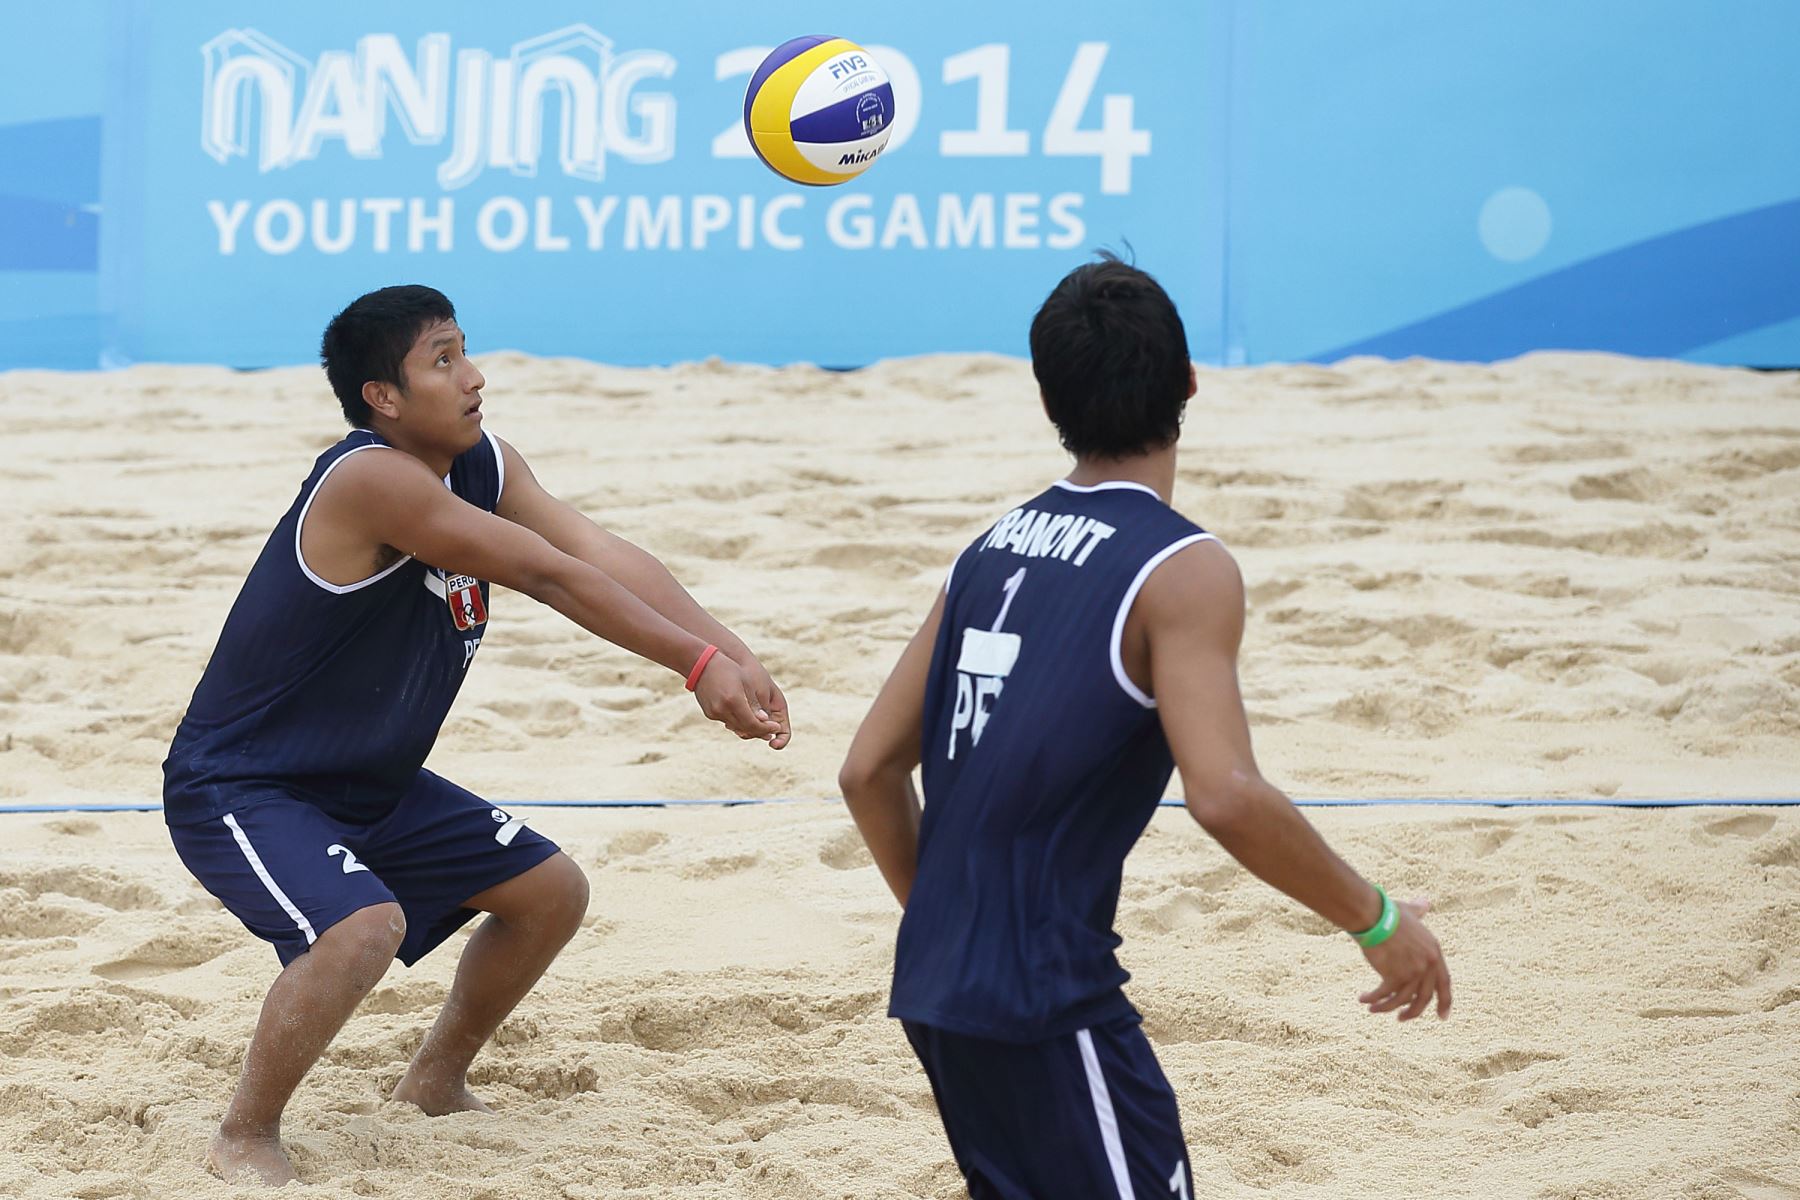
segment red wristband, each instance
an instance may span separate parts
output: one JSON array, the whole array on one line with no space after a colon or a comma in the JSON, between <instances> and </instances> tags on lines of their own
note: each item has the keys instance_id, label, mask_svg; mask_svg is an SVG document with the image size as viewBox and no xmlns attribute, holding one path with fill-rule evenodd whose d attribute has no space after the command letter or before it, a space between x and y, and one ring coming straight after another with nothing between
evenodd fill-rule
<instances>
[{"instance_id":1,"label":"red wristband","mask_svg":"<svg viewBox=\"0 0 1800 1200\"><path fill-rule=\"evenodd\" d=\"M686 679L686 690L693 692L696 688L699 680L705 669L713 657L718 651L718 646L709 644L702 652Z\"/></svg>"}]
</instances>

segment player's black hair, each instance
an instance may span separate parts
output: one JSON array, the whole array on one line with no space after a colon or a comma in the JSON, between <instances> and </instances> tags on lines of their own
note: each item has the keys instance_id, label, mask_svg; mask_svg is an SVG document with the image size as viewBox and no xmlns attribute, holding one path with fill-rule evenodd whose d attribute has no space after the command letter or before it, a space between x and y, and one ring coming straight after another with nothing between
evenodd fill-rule
<instances>
[{"instance_id":1,"label":"player's black hair","mask_svg":"<svg viewBox=\"0 0 1800 1200\"><path fill-rule=\"evenodd\" d=\"M323 335L320 354L330 384L351 427L368 427L372 413L361 392L366 381L387 382L404 389L403 361L422 331L438 322L455 319L455 310L449 299L435 289L418 284L386 287L360 296L331 320Z\"/></svg>"},{"instance_id":2,"label":"player's black hair","mask_svg":"<svg viewBox=\"0 0 1800 1200\"><path fill-rule=\"evenodd\" d=\"M1049 416L1065 448L1078 457L1122 458L1170 445L1177 439L1188 396L1190 363L1184 326L1174 305L1159 284L1147 273L1103 250L1097 261L1079 266L1060 281L1035 315L1029 332L1032 366Z\"/></svg>"}]
</instances>

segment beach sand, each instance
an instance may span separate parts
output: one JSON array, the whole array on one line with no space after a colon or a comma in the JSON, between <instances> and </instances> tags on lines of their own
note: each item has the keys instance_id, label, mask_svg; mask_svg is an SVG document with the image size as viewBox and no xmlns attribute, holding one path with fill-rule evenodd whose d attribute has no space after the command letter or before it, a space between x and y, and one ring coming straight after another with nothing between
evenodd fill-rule
<instances>
[{"instance_id":1,"label":"beach sand","mask_svg":"<svg viewBox=\"0 0 1800 1200\"><path fill-rule=\"evenodd\" d=\"M962 544L1066 469L1023 362L985 355L899 360L850 374L705 363L641 371L499 353L483 357L488 427L521 448L546 486L652 551L760 652L792 700L797 738L784 753L740 743L704 721L673 676L602 644L525 597L495 590L492 625L430 765L494 800L800 798L766 807L530 811L594 881L589 925L479 1060L472 1078L500 1113L432 1120L382 1100L444 997L460 939L410 971L396 966L300 1090L284 1130L309 1194L457 1200L608 1196L955 1196L960 1192L924 1078L883 1006L896 910L839 806L824 803L849 736ZM1205 371L1188 420L1175 503L1234 550L1251 599L1241 673L1264 773L1297 796L1762 798L1800 794L1800 379L1593 355L1537 355L1492 367L1409 361ZM1314 811L1345 857L1401 895L1430 894L1458 984L1455 1018L1401 1027L1357 1009L1367 970L1349 942L1236 867L1179 809L1163 810L1129 864L1118 924L1135 999L1181 1101L1199 1195L1774 1199L1800 1190L1800 809L1653 810L1402 808ZM160 759L240 581L316 454L342 432L318 371L142 367L116 373L0 375L12 451L0 468L11 514L0 526L0 806L156 802ZM9 814L0 829L0 1196L226 1196L199 1166L276 960L185 875L155 814Z\"/></svg>"}]
</instances>

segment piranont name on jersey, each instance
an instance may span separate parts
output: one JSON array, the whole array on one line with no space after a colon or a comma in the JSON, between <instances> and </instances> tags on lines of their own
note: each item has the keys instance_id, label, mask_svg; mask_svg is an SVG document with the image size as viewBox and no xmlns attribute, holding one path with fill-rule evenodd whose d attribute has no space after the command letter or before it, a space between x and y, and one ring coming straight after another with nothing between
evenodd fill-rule
<instances>
[{"instance_id":1,"label":"piranont name on jersey","mask_svg":"<svg viewBox=\"0 0 1800 1200\"><path fill-rule=\"evenodd\" d=\"M1020 508L1009 512L999 520L980 546L980 550L1001 549L1029 558L1055 557L1081 567L1098 545L1116 532L1115 527L1091 518L1070 514L1056 514L1028 508Z\"/></svg>"}]
</instances>

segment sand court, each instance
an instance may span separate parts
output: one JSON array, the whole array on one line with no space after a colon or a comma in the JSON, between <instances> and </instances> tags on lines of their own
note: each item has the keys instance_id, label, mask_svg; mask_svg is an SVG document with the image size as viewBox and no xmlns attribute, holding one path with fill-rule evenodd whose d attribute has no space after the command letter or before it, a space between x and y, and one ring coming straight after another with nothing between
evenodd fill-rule
<instances>
[{"instance_id":1,"label":"sand court","mask_svg":"<svg viewBox=\"0 0 1800 1200\"><path fill-rule=\"evenodd\" d=\"M1457 970L1453 1020L1404 1028L1359 1012L1363 966L1327 927L1249 878L1176 810L1163 810L1130 863L1119 924L1133 995L1181 1103L1196 1176L1211 1195L1685 1196L1770 1198L1794 1194L1796 1022L1800 1014L1800 821L1791 810L1354 811L1317 813L1325 835L1373 874L1440 897L1439 932ZM482 1197L962 1195L923 1078L884 1002L896 913L835 807L808 804L725 809L547 812L538 819L589 871L596 899L585 930L479 1060L470 1078L499 1114L431 1119L385 1099L449 988L453 952L389 973L301 1088L287 1117L287 1141L309 1195ZM11 817L0 926L0 1045L8 1065L0 1118L9 1146L0 1191L34 1198L234 1194L199 1169L199 1153L232 1086L273 960L171 865L157 816Z\"/></svg>"},{"instance_id":2,"label":"sand court","mask_svg":"<svg viewBox=\"0 0 1800 1200\"><path fill-rule=\"evenodd\" d=\"M1237 554L1251 598L1242 674L1264 773L1299 796L1770 797L1800 794L1800 383L1794 376L1562 353L1482 367L1411 361L1205 371L1186 428L1176 502ZM1400 895L1431 893L1458 990L1452 1022L1400 1029L1353 1004L1366 979L1353 947L1238 868L1178 810L1163 810L1128 865L1119 923L1133 996L1181 1101L1199 1195L1326 1197L1358 1194L1771 1200L1800 1193L1800 814L1788 807L1634 811L1381 808L1313 814L1347 858ZM500 1113L432 1120L383 1100L445 995L460 939L416 969L390 971L295 1097L285 1135L309 1195L466 1197L959 1195L923 1076L883 1006L897 912L839 806L801 802L763 807L529 811L590 873L589 924L476 1064L471 1080ZM704 363L644 371L499 353L482 357L490 428L520 446L546 486L661 556L704 603L759 648L794 705L795 744L775 755L715 732L669 674L604 645L524 597L496 592L491 629L430 766L492 799L827 797L849 736L962 544L1066 468L1022 361L983 355L894 360L851 374ZM0 468L13 511L0 533L0 805L156 801L160 759L240 580L338 419L317 371L142 367L102 375L19 372L0 378L15 450ZM0 816L0 1193L35 1198L227 1194L199 1165L276 961L181 870L155 813Z\"/></svg>"}]
</instances>

